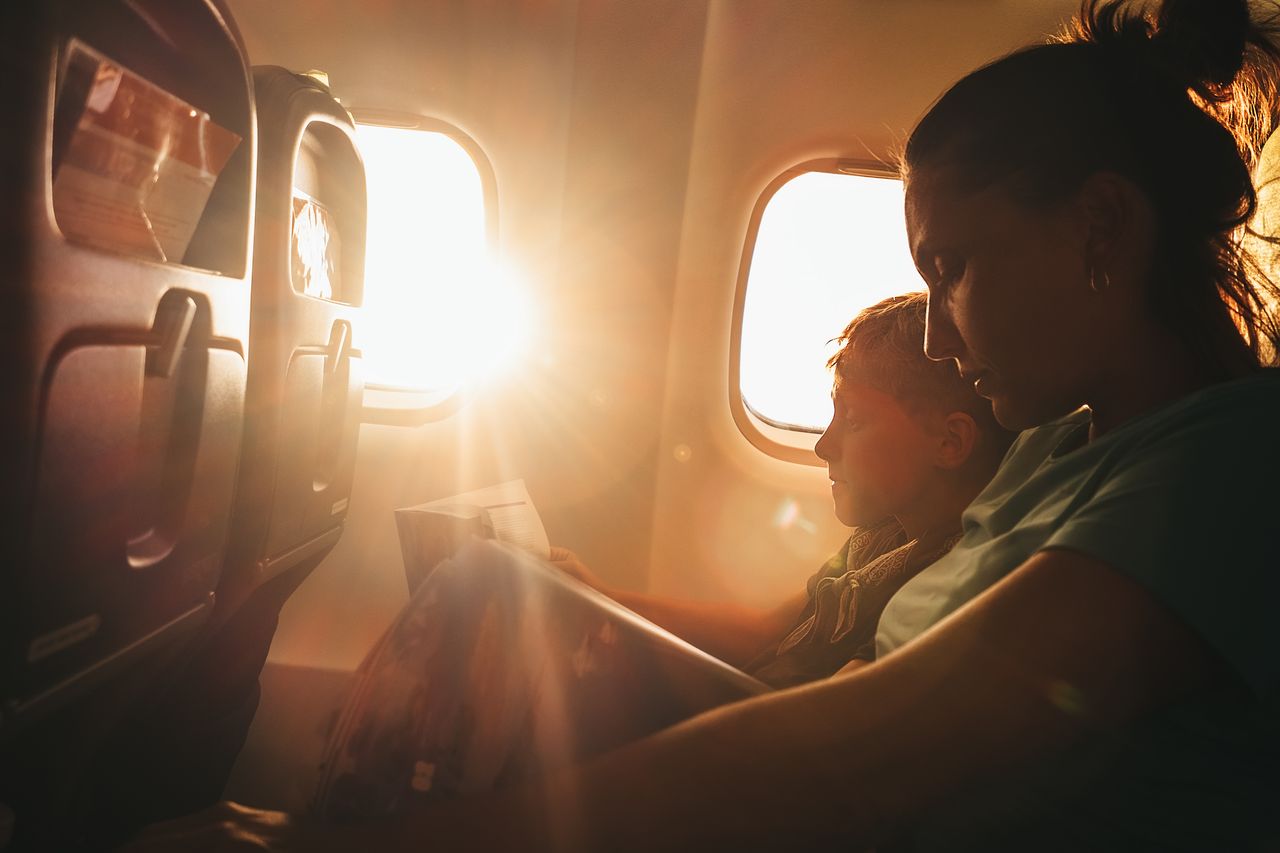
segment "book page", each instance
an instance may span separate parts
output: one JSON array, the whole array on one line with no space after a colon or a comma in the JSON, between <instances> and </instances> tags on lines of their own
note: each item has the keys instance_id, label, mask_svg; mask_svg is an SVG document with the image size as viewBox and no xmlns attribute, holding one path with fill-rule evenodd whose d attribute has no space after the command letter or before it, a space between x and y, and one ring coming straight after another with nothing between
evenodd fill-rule
<instances>
[{"instance_id":1,"label":"book page","mask_svg":"<svg viewBox=\"0 0 1280 853\"><path fill-rule=\"evenodd\" d=\"M497 539L525 550L544 560L549 558L550 546L544 526L530 496L523 478L452 496L417 506L410 509L430 509L449 506L470 505L480 507L487 512Z\"/></svg>"}]
</instances>

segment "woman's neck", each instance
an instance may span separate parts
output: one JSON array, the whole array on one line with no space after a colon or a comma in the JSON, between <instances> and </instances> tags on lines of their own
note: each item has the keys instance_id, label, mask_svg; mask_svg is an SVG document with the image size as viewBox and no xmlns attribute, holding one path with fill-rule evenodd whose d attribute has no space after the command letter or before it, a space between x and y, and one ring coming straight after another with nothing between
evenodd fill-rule
<instances>
[{"instance_id":1,"label":"woman's neck","mask_svg":"<svg viewBox=\"0 0 1280 853\"><path fill-rule=\"evenodd\" d=\"M1109 356L1088 402L1092 415L1089 438L1093 440L1132 419L1223 379L1220 374L1191 353L1186 345L1164 330L1154 330L1147 334L1136 334L1129 337L1124 346Z\"/></svg>"}]
</instances>

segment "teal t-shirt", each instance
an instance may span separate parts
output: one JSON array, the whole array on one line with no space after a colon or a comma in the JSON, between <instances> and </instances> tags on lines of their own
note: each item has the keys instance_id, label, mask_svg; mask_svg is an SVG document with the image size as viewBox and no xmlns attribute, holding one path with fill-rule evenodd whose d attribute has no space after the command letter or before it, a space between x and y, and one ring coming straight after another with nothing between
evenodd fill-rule
<instances>
[{"instance_id":1,"label":"teal t-shirt","mask_svg":"<svg viewBox=\"0 0 1280 853\"><path fill-rule=\"evenodd\" d=\"M942 847L964 846L963 837L989 848L997 834L1014 846L1033 844L1036 849L1269 849L1280 842L1280 667L1280 379L1280 371L1268 370L1247 378L1212 386L1126 423L1089 443L1087 409L1020 435L988 487L963 514L963 538L950 553L903 586L885 609L876 634L877 656L891 654L1001 579L1038 551L1062 547L1096 558L1143 585L1158 602L1193 629L1237 677L1238 689L1207 690L1134 724L1126 731L1031 774L986 813L985 828L960 828L993 803L955 809L937 835Z\"/></svg>"}]
</instances>

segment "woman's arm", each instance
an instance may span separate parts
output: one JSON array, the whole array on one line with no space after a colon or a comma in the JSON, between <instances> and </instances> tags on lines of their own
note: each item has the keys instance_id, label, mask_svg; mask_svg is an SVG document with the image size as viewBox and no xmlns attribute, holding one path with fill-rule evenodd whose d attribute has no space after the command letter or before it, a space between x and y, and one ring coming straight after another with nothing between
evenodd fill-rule
<instances>
[{"instance_id":1,"label":"woman's arm","mask_svg":"<svg viewBox=\"0 0 1280 853\"><path fill-rule=\"evenodd\" d=\"M1139 586L1097 560L1064 550L1040 554L911 644L847 677L830 679L717 709L534 786L463 799L391 822L339 828L287 825L271 813L217 810L152 829L134 850L184 850L184 838L217 839L208 849L321 850L446 851L637 851L730 848L791 850L802 843L837 839L851 847L872 845L896 827L974 780L1044 759L1059 750L1124 723L1208 682L1216 662L1201 641Z\"/></svg>"},{"instance_id":2,"label":"woman's arm","mask_svg":"<svg viewBox=\"0 0 1280 853\"><path fill-rule=\"evenodd\" d=\"M773 609L754 608L728 603L691 601L614 589L604 584L571 550L552 547L551 562L567 573L703 650L731 664L739 666L746 664L771 643L779 641L801 613L808 599L807 593L800 592Z\"/></svg>"},{"instance_id":3,"label":"woman's arm","mask_svg":"<svg viewBox=\"0 0 1280 853\"><path fill-rule=\"evenodd\" d=\"M583 850L697 849L714 839L716 845L787 849L808 840L840 838L852 844L872 844L894 827L975 779L1028 763L1121 724L1206 682L1214 664L1201 641L1133 582L1096 560L1067 551L1040 553L1003 581L902 650L855 673L719 709L559 776L544 786L463 801L411 818L399 828L398 850L420 849L428 840L448 850L564 849L567 839Z\"/></svg>"}]
</instances>

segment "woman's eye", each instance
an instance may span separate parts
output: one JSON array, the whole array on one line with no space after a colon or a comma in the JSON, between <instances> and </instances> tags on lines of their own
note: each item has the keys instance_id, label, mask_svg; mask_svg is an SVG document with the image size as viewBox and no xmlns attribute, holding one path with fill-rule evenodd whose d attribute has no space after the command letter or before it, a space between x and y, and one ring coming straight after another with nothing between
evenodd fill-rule
<instances>
[{"instance_id":1,"label":"woman's eye","mask_svg":"<svg viewBox=\"0 0 1280 853\"><path fill-rule=\"evenodd\" d=\"M962 276L965 268L964 260L958 256L950 255L942 255L935 257L934 262L937 280L939 284L949 283Z\"/></svg>"}]
</instances>

